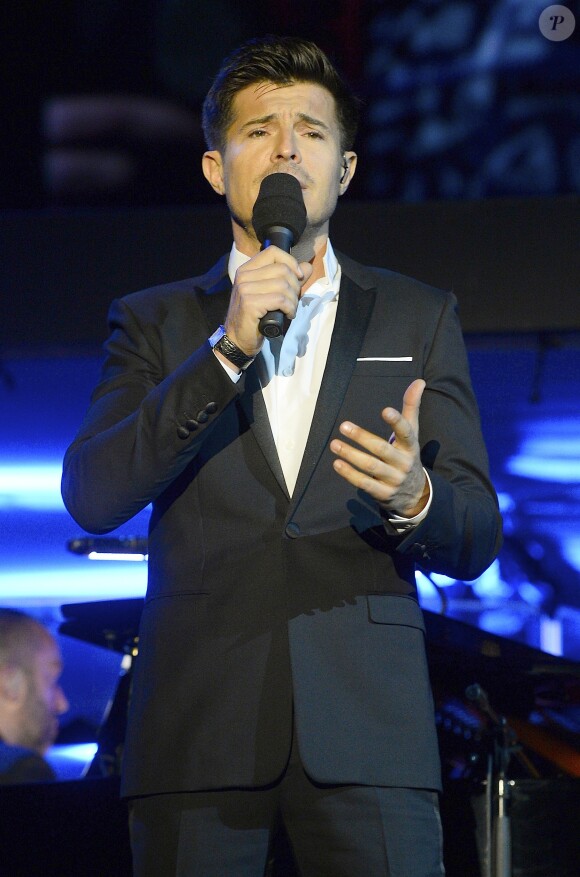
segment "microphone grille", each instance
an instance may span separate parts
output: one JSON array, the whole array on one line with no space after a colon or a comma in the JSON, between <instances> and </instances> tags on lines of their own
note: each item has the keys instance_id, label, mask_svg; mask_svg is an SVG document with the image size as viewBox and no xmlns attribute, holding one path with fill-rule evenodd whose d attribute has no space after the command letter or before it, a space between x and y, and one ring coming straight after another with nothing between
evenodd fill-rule
<instances>
[{"instance_id":1,"label":"microphone grille","mask_svg":"<svg viewBox=\"0 0 580 877\"><path fill-rule=\"evenodd\" d=\"M262 244L267 237L269 229L275 226L287 228L292 232L294 246L305 230L307 216L300 184L296 178L290 174L280 172L269 175L263 179L253 210L252 223L258 239Z\"/></svg>"}]
</instances>

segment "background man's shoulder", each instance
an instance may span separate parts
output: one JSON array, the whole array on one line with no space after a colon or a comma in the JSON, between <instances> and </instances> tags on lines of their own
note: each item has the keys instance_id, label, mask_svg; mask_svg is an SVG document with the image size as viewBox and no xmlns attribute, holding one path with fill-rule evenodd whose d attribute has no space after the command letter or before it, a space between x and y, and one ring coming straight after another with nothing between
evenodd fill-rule
<instances>
[{"instance_id":1,"label":"background man's shoulder","mask_svg":"<svg viewBox=\"0 0 580 877\"><path fill-rule=\"evenodd\" d=\"M49 764L38 754L28 749L18 746L10 746L4 743L0 743L0 785L17 784L31 782L51 781L55 779L55 775Z\"/></svg>"}]
</instances>

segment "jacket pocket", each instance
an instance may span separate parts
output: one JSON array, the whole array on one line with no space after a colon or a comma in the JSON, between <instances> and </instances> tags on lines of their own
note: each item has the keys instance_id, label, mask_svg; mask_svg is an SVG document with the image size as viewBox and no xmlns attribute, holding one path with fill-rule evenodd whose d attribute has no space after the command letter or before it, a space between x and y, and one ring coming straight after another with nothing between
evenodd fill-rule
<instances>
[{"instance_id":1,"label":"jacket pocket","mask_svg":"<svg viewBox=\"0 0 580 877\"><path fill-rule=\"evenodd\" d=\"M419 629L425 634L425 624L422 612L416 600L410 597L386 594L368 594L367 598L369 614L369 620L374 623L398 625L403 625Z\"/></svg>"}]
</instances>

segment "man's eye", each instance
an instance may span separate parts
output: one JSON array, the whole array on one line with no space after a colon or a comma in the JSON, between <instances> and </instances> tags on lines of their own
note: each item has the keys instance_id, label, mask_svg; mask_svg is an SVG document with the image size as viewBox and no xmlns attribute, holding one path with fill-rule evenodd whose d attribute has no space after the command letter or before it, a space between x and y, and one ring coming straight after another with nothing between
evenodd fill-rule
<instances>
[{"instance_id":1,"label":"man's eye","mask_svg":"<svg viewBox=\"0 0 580 877\"><path fill-rule=\"evenodd\" d=\"M252 131L251 131L249 135L250 137L254 138L258 138L262 137L266 135L266 131L263 129L256 129Z\"/></svg>"},{"instance_id":2,"label":"man's eye","mask_svg":"<svg viewBox=\"0 0 580 877\"><path fill-rule=\"evenodd\" d=\"M306 136L311 139L318 139L323 140L324 138L321 132L315 130L311 130L306 132Z\"/></svg>"}]
</instances>

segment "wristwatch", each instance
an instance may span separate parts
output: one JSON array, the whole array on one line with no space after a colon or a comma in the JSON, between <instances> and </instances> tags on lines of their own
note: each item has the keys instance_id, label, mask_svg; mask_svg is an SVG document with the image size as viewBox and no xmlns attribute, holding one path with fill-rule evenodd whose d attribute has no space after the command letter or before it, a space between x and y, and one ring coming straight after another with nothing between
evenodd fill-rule
<instances>
[{"instance_id":1,"label":"wristwatch","mask_svg":"<svg viewBox=\"0 0 580 877\"><path fill-rule=\"evenodd\" d=\"M242 371L246 370L256 358L246 354L235 344L231 340L227 335L224 326L220 325L218 329L213 333L209 339L209 343L213 350L219 351L226 359Z\"/></svg>"}]
</instances>

